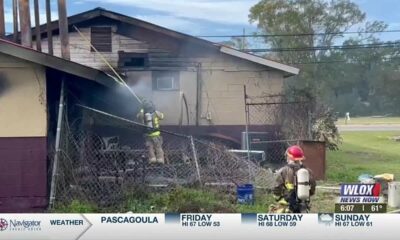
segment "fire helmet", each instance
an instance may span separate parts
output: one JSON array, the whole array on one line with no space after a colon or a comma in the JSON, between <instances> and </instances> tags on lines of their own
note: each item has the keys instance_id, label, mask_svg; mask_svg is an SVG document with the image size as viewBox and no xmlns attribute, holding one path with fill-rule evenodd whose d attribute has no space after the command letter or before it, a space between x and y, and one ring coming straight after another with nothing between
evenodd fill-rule
<instances>
[{"instance_id":1,"label":"fire helmet","mask_svg":"<svg viewBox=\"0 0 400 240\"><path fill-rule=\"evenodd\" d=\"M147 112L151 113L155 111L155 107L153 103L151 101L145 100L144 100L142 104L142 108L144 109L144 112L149 113Z\"/></svg>"},{"instance_id":2,"label":"fire helmet","mask_svg":"<svg viewBox=\"0 0 400 240\"><path fill-rule=\"evenodd\" d=\"M300 146L296 145L292 145L294 146L290 146L286 151L285 154L290 160L297 161L301 161L305 159L304 153Z\"/></svg>"}]
</instances>

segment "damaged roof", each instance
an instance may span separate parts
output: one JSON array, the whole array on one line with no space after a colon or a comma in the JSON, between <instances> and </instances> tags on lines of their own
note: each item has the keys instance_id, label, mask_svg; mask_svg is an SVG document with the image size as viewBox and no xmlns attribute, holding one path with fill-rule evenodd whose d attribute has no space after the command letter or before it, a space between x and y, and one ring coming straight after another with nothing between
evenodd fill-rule
<instances>
[{"instance_id":1,"label":"damaged roof","mask_svg":"<svg viewBox=\"0 0 400 240\"><path fill-rule=\"evenodd\" d=\"M87 66L45 53L37 51L31 48L25 47L21 45L0 38L0 53L12 56L18 58L54 69L87 79L92 80L101 84L108 87L113 87L117 84L113 77L101 71Z\"/></svg>"},{"instance_id":2,"label":"damaged roof","mask_svg":"<svg viewBox=\"0 0 400 240\"><path fill-rule=\"evenodd\" d=\"M284 72L286 77L296 75L299 73L299 69L291 66L274 61L266 59L256 55L240 51L239 50L215 43L199 38L169 29L135 18L101 8L94 8L94 9L84 12L68 17L68 23L70 26L99 17L105 17L113 20L120 21L124 23L142 27L146 29L158 32L180 40L190 41L204 46L213 48L224 54L228 55L248 61ZM50 22L52 31L58 30L58 21ZM47 30L47 24L40 25L41 34L45 34ZM35 31L32 31L33 36L35 36ZM12 34L7 37L12 37Z\"/></svg>"}]
</instances>

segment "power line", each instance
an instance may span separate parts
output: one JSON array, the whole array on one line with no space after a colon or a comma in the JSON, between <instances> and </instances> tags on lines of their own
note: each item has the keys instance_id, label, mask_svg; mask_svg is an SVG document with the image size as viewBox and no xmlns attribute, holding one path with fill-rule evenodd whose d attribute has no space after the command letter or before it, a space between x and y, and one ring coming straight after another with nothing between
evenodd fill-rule
<instances>
[{"instance_id":1,"label":"power line","mask_svg":"<svg viewBox=\"0 0 400 240\"><path fill-rule=\"evenodd\" d=\"M284 64L295 65L301 65L318 64L323 64L340 63L347 63L351 64L356 62L351 62L347 60L331 60L329 61L319 61L301 62L287 62ZM396 60L396 59L399 60L400 58L400 57L382 57L381 60L385 61ZM368 62L374 62L372 61L365 61Z\"/></svg>"},{"instance_id":2,"label":"power line","mask_svg":"<svg viewBox=\"0 0 400 240\"><path fill-rule=\"evenodd\" d=\"M258 34L242 35L244 34L238 35L203 35L197 36L195 37L208 38L235 38L251 37L255 38L262 37L285 37L306 36L314 36L335 35L340 35L353 34L374 33L400 33L400 30L383 30L381 31L356 31L338 32L318 33L292 33L272 34Z\"/></svg>"},{"instance_id":3,"label":"power line","mask_svg":"<svg viewBox=\"0 0 400 240\"><path fill-rule=\"evenodd\" d=\"M367 44L345 45L320 46L310 47L305 47L283 48L267 48L249 49L245 49L242 51L255 53L264 52L286 52L307 51L314 51L335 50L345 50L362 49L391 48L400 47L400 42L395 42L391 43L387 43Z\"/></svg>"}]
</instances>

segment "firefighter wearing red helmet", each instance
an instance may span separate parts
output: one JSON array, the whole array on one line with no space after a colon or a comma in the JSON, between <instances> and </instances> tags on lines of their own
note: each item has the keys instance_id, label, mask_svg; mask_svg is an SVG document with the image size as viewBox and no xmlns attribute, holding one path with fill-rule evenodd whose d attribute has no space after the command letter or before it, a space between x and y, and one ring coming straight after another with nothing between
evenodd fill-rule
<instances>
[{"instance_id":1,"label":"firefighter wearing red helmet","mask_svg":"<svg viewBox=\"0 0 400 240\"><path fill-rule=\"evenodd\" d=\"M315 194L316 183L311 170L302 163L305 159L304 153L300 146L295 145L288 148L285 153L287 164L275 173L276 177L273 192L277 204L270 207L270 212L281 213L295 213L308 212L310 205L310 196Z\"/></svg>"}]
</instances>

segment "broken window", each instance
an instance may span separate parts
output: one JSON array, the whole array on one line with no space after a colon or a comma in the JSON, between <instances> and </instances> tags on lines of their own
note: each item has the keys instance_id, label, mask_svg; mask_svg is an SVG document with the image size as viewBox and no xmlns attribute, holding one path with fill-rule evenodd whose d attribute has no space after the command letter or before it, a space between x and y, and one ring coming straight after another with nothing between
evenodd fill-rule
<instances>
[{"instance_id":1,"label":"broken window","mask_svg":"<svg viewBox=\"0 0 400 240\"><path fill-rule=\"evenodd\" d=\"M121 67L131 67L140 68L147 67L148 65L148 54L146 53L129 53L121 51L119 53L119 61L118 66Z\"/></svg>"},{"instance_id":2,"label":"broken window","mask_svg":"<svg viewBox=\"0 0 400 240\"><path fill-rule=\"evenodd\" d=\"M91 43L92 45L97 51L102 52L112 52L112 31L111 27L91 27ZM91 49L91 53L92 52L96 51L92 48Z\"/></svg>"}]
</instances>

